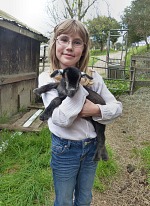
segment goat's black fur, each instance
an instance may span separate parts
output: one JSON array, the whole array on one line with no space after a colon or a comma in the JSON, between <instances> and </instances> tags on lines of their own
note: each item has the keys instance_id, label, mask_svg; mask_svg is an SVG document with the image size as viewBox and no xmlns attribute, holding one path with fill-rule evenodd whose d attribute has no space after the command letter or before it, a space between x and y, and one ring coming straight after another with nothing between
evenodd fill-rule
<instances>
[{"instance_id":1,"label":"goat's black fur","mask_svg":"<svg viewBox=\"0 0 150 206\"><path fill-rule=\"evenodd\" d=\"M38 95L42 95L41 94L51 90L52 89L57 89L58 93L58 97L54 98L48 106L40 116L41 121L47 120L52 114L54 109L60 105L63 99L65 99L67 96L72 97L74 96L78 89L81 77L85 76L90 79L94 79L93 78L86 74L82 72L78 69L74 67L67 67L66 69L62 70L55 70L51 75L51 77L55 77L57 74L61 74L62 78L60 82L52 83L50 83L39 88L34 89L34 93ZM99 123L95 121L90 117L88 119L88 117L84 119L86 119L91 121L95 129L97 136L97 147L96 152L94 156L94 161L99 161L102 157L102 160L108 160L108 156L105 145L105 125ZM93 103L98 104L105 105L105 102L100 95L96 93L96 92L85 86L83 87L88 91L89 95L86 98L93 102Z\"/></svg>"}]
</instances>

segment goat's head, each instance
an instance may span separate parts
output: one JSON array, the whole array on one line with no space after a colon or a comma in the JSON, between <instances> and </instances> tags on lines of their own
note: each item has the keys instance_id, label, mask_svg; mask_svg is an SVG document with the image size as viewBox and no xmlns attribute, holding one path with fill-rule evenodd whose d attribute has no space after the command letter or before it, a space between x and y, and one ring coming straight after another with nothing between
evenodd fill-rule
<instances>
[{"instance_id":1,"label":"goat's head","mask_svg":"<svg viewBox=\"0 0 150 206\"><path fill-rule=\"evenodd\" d=\"M63 70L61 69L59 70L55 70L51 75L51 77L55 77L56 75L60 75L61 73L62 77L62 81L66 95L69 97L73 97L77 91L79 86L80 81L82 77L86 77L90 79L94 79L85 73L80 71L78 68L74 67L68 67Z\"/></svg>"}]
</instances>

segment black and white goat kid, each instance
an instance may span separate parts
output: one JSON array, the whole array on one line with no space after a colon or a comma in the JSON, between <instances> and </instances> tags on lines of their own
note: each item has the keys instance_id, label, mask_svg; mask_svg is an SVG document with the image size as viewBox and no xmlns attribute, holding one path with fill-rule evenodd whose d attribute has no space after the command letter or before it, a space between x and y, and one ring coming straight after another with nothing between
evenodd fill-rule
<instances>
[{"instance_id":1,"label":"black and white goat kid","mask_svg":"<svg viewBox=\"0 0 150 206\"><path fill-rule=\"evenodd\" d=\"M55 77L56 75L61 74L62 78L60 82L50 83L39 88L34 89L33 92L38 95L42 95L41 94L51 90L52 89L57 89L58 93L58 97L54 98L48 106L40 116L40 120L44 121L49 119L48 118L52 115L54 109L59 106L64 99L68 96L69 97L73 97L77 91L79 87L80 81L82 77L87 77L85 78L93 79L93 78L81 71L75 67L68 67L63 70L55 70L51 75L51 77ZM105 125L99 123L93 120L92 117L88 117L84 119L86 119L91 121L95 129L97 136L97 147L96 152L94 156L94 161L99 161L102 157L102 160L108 160L108 156L105 145ZM83 87L88 91L89 95L86 98L96 104L106 105L105 104L105 102L100 95L86 86Z\"/></svg>"}]
</instances>

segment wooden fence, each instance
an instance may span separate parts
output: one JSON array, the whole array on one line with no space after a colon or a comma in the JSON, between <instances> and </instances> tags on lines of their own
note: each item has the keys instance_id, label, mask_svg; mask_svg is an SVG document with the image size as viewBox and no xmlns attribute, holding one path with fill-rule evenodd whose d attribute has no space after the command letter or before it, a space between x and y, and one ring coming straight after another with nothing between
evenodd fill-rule
<instances>
[{"instance_id":1,"label":"wooden fence","mask_svg":"<svg viewBox=\"0 0 150 206\"><path fill-rule=\"evenodd\" d=\"M143 87L150 86L150 57L148 56L135 55L131 57L131 85L130 87L131 93L132 95L134 91L139 87Z\"/></svg>"},{"instance_id":2,"label":"wooden fence","mask_svg":"<svg viewBox=\"0 0 150 206\"><path fill-rule=\"evenodd\" d=\"M121 61L117 59L110 59L109 63L102 59L101 58L93 57L93 63L89 66L91 67L95 70L106 80L111 82L112 81L123 82L127 85L125 90L124 91L130 94L133 94L135 90L139 87L144 86L150 86L150 57L146 56L143 56L135 55L131 57L131 60L130 65L126 66L124 61ZM47 47L45 47L45 51L40 64L39 68L40 72L49 69L49 64L47 60L47 51L46 53ZM112 88L112 90L119 90L119 88ZM95 60L96 58L96 64L94 64Z\"/></svg>"},{"instance_id":3,"label":"wooden fence","mask_svg":"<svg viewBox=\"0 0 150 206\"><path fill-rule=\"evenodd\" d=\"M97 60L96 64L92 64L91 67L99 73L107 83L109 88L112 92L121 92L122 94L122 91L129 93L130 93L130 85L132 80L130 78L132 70L127 68L126 69L125 62L121 61L117 59L111 59L111 61L109 61L109 63L105 60L99 59L101 58L93 57L93 62L95 62L94 58L95 59ZM121 84L122 86L123 84L123 88L119 89L119 86L117 86Z\"/></svg>"}]
</instances>

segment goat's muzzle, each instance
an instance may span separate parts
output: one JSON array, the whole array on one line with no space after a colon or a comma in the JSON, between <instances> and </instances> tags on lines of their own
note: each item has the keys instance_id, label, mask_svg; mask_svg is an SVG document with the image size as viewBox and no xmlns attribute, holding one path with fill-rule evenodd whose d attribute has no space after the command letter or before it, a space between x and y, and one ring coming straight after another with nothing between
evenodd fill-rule
<instances>
[{"instance_id":1,"label":"goat's muzzle","mask_svg":"<svg viewBox=\"0 0 150 206\"><path fill-rule=\"evenodd\" d=\"M73 97L77 91L77 89L73 88L70 89L66 91L68 97Z\"/></svg>"}]
</instances>

